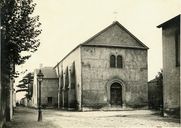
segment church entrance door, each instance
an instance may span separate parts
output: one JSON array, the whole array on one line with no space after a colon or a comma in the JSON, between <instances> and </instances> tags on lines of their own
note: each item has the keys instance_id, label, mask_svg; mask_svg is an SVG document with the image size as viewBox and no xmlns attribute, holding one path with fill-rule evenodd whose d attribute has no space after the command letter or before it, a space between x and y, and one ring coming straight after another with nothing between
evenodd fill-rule
<instances>
[{"instance_id":1,"label":"church entrance door","mask_svg":"<svg viewBox=\"0 0 181 128\"><path fill-rule=\"evenodd\" d=\"M122 107L122 86L118 83L114 83L111 85L110 92L110 99L111 105L121 105Z\"/></svg>"}]
</instances>

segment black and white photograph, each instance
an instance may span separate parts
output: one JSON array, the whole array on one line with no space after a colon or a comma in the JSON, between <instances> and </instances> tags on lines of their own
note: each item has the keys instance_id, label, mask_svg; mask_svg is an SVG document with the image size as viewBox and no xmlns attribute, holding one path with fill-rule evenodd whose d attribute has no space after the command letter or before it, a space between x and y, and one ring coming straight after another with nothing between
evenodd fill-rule
<instances>
[{"instance_id":1,"label":"black and white photograph","mask_svg":"<svg viewBox=\"0 0 181 128\"><path fill-rule=\"evenodd\" d=\"M180 47L181 0L0 0L0 97L0 128L173 128L181 128L181 122L180 117L181 115L180 106L181 102L180 69Z\"/></svg>"}]
</instances>

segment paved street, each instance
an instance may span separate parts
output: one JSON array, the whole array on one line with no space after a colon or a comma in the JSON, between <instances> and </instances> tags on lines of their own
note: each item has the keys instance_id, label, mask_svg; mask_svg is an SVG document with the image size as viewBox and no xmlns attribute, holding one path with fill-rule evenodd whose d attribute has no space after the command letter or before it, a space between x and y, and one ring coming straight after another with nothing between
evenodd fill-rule
<instances>
[{"instance_id":1,"label":"paved street","mask_svg":"<svg viewBox=\"0 0 181 128\"><path fill-rule=\"evenodd\" d=\"M155 112L147 110L122 111L102 111L80 112L70 112L66 111L54 110L46 109L48 110L43 110L43 122L37 122L37 110L23 107L20 107L16 108L14 117L13 121L7 124L7 128L102 128L104 127L109 128L113 128L128 127L126 128L135 127L143 127L141 128L152 127L158 128L167 127L179 127L180 125L178 122L178 120L174 119L165 118L158 116Z\"/></svg>"}]
</instances>

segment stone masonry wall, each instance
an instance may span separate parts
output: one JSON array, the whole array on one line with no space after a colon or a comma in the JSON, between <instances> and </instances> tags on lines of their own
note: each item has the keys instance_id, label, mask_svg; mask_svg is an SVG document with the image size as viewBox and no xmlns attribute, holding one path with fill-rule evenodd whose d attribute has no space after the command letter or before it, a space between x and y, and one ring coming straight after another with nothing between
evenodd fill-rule
<instances>
[{"instance_id":1,"label":"stone masonry wall","mask_svg":"<svg viewBox=\"0 0 181 128\"><path fill-rule=\"evenodd\" d=\"M123 81L125 90L124 97L124 104L127 106L134 106L134 107L147 105L148 92L147 87L147 50L129 49L105 47L97 47L85 46L81 48L82 66L82 77L83 93L82 91L83 99L83 106L93 106L98 105L102 106L110 104L109 103L108 98L108 94L107 85L108 82L114 79L119 79ZM123 68L110 68L110 55L121 55L123 58Z\"/></svg>"},{"instance_id":2,"label":"stone masonry wall","mask_svg":"<svg viewBox=\"0 0 181 128\"><path fill-rule=\"evenodd\" d=\"M175 47L175 33L176 29L180 29L178 28L180 27L173 25L166 28L163 28L162 34L163 46L163 85L164 93L163 91L164 97L164 107L165 111L173 111L170 109L178 109L180 106L180 66L176 66L176 62Z\"/></svg>"},{"instance_id":3,"label":"stone masonry wall","mask_svg":"<svg viewBox=\"0 0 181 128\"><path fill-rule=\"evenodd\" d=\"M41 99L42 105L44 105L48 106L48 97L52 97L52 105L55 106L57 105L57 101L58 87L58 79L54 78L56 79L51 79L51 78L49 79L44 79L42 84L41 87Z\"/></svg>"},{"instance_id":4,"label":"stone masonry wall","mask_svg":"<svg viewBox=\"0 0 181 128\"><path fill-rule=\"evenodd\" d=\"M79 109L81 109L81 84L82 86L81 79L81 64L80 51L80 47L79 47L77 48L70 54L58 64L59 65L55 67L57 75L59 75L59 86L63 86L65 85L61 85L61 77L60 79L61 75L61 72L63 72L63 82L62 84L66 84L64 83L65 81L65 74L67 67L68 69L68 73L70 69L73 64L74 62L75 64L75 71L76 81L75 79L76 83L75 83L76 85L73 93L71 89L69 92L69 102L72 98L72 94L75 99L76 97L77 107ZM61 93L60 95L60 100L62 100L62 96L63 97L65 97L67 92L63 94L65 95L63 96L62 95ZM64 90L60 90L61 92Z\"/></svg>"}]
</instances>

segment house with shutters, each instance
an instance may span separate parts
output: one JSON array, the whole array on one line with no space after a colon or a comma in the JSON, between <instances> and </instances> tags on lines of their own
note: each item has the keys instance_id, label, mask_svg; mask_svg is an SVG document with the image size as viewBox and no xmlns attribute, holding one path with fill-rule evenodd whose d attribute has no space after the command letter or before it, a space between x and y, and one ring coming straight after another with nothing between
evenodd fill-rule
<instances>
[{"instance_id":1,"label":"house with shutters","mask_svg":"<svg viewBox=\"0 0 181 128\"><path fill-rule=\"evenodd\" d=\"M163 56L163 102L164 102L163 106L164 110L164 114L165 116L169 115L170 116L174 116L178 117L181 115L180 108L180 15L177 16L159 25L158 28L162 28L162 40L163 52L162 50Z\"/></svg>"},{"instance_id":2,"label":"house with shutters","mask_svg":"<svg viewBox=\"0 0 181 128\"><path fill-rule=\"evenodd\" d=\"M148 78L147 53L148 47L145 45L130 32L117 21L116 21L86 41L82 43L75 48L62 59L54 68L59 79L58 100L58 107L66 109L72 109L83 110L87 108L95 108L112 107L127 108L142 107L147 106L148 102L148 91L147 82Z\"/></svg>"}]
</instances>

